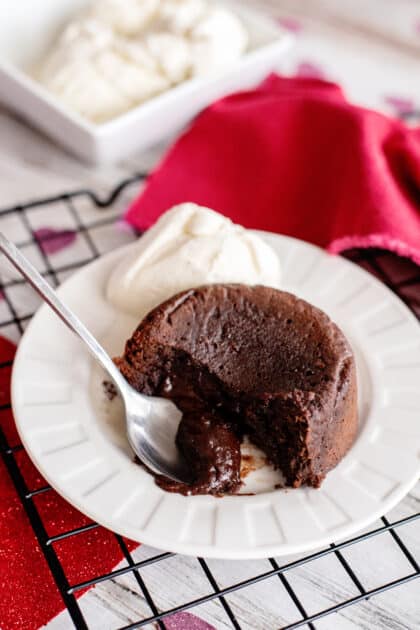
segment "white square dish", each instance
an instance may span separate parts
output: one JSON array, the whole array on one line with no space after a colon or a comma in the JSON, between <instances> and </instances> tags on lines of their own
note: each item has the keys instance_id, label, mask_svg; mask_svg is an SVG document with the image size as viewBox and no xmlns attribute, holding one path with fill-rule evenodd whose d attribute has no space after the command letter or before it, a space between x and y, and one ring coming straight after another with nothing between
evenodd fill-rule
<instances>
[{"instance_id":1,"label":"white square dish","mask_svg":"<svg viewBox=\"0 0 420 630\"><path fill-rule=\"evenodd\" d=\"M27 71L45 52L62 26L76 13L87 4L89 0L44 0L34 8L33 0L3 0L0 4L0 102L15 111L60 144L85 161L94 164L115 162L163 140L183 127L202 109L214 100L236 90L252 87L272 70L276 69L281 56L290 46L293 38L277 25L275 21L237 3L224 0L241 18L249 33L250 43L249 49L239 62L222 75L206 78L191 79L155 97L108 122L98 125L91 123L66 107L32 78Z\"/></svg>"}]
</instances>

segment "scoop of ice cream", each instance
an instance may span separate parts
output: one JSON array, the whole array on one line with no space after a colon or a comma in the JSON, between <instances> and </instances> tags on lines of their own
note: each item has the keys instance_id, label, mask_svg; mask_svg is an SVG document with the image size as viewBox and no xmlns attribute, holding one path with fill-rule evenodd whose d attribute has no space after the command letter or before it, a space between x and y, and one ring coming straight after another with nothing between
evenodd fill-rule
<instances>
[{"instance_id":1,"label":"scoop of ice cream","mask_svg":"<svg viewBox=\"0 0 420 630\"><path fill-rule=\"evenodd\" d=\"M157 62L164 76L173 84L179 83L188 77L191 71L191 51L188 42L182 37L165 31L161 32L152 32L145 37L145 44L149 52Z\"/></svg>"},{"instance_id":2,"label":"scoop of ice cream","mask_svg":"<svg viewBox=\"0 0 420 630\"><path fill-rule=\"evenodd\" d=\"M161 22L163 27L175 33L185 35L196 25L203 16L208 8L208 2L205 0L162 0L160 6L159 13L157 19Z\"/></svg>"},{"instance_id":3,"label":"scoop of ice cream","mask_svg":"<svg viewBox=\"0 0 420 630\"><path fill-rule=\"evenodd\" d=\"M140 63L139 51L140 46L137 47L137 63L133 62L132 53L127 46L116 46L97 55L94 61L93 66L104 80L113 87L116 97L125 98L129 103L127 109L136 103L140 103L170 87L170 82L156 66L153 58L144 46L142 63Z\"/></svg>"},{"instance_id":4,"label":"scoop of ice cream","mask_svg":"<svg viewBox=\"0 0 420 630\"><path fill-rule=\"evenodd\" d=\"M170 87L172 78L165 74L154 52L145 41L125 40L116 35L105 22L89 18L83 18L70 24L62 34L50 55L40 70L38 77L45 86L68 106L84 116L96 122L103 122L126 111L136 104L140 103ZM176 72L177 57L173 54L171 68Z\"/></svg>"},{"instance_id":5,"label":"scoop of ice cream","mask_svg":"<svg viewBox=\"0 0 420 630\"><path fill-rule=\"evenodd\" d=\"M93 55L101 51L109 48L112 44L114 36L111 28L102 22L94 19L84 17L70 22L61 33L56 41L54 46L49 52L39 69L39 77L42 81L46 82L53 79L60 71L66 65L73 62L82 62Z\"/></svg>"},{"instance_id":6,"label":"scoop of ice cream","mask_svg":"<svg viewBox=\"0 0 420 630\"><path fill-rule=\"evenodd\" d=\"M154 18L159 10L160 0L96 0L88 10L88 15L93 17L106 23L116 31L124 35L132 36L147 27Z\"/></svg>"},{"instance_id":7,"label":"scoop of ice cream","mask_svg":"<svg viewBox=\"0 0 420 630\"><path fill-rule=\"evenodd\" d=\"M214 74L223 71L241 56L247 46L247 34L239 19L229 10L213 5L207 0L96 0L83 12L68 24L34 74L44 86L70 108L94 122L101 123L125 112L148 99L193 76Z\"/></svg>"},{"instance_id":8,"label":"scoop of ice cream","mask_svg":"<svg viewBox=\"0 0 420 630\"><path fill-rule=\"evenodd\" d=\"M230 10L222 6L201 0L162 0L160 7L155 19L160 23L163 29L184 37L189 46L190 75L199 76L220 72L239 59L246 49L248 44L248 33L239 18Z\"/></svg>"},{"instance_id":9,"label":"scoop of ice cream","mask_svg":"<svg viewBox=\"0 0 420 630\"><path fill-rule=\"evenodd\" d=\"M157 305L181 291L206 284L225 282L260 284L277 288L280 284L280 267L277 255L261 238L214 211L191 203L186 203L170 209L139 240L115 268L109 280L106 291L107 297L117 308L142 318Z\"/></svg>"},{"instance_id":10,"label":"scoop of ice cream","mask_svg":"<svg viewBox=\"0 0 420 630\"><path fill-rule=\"evenodd\" d=\"M219 73L235 63L246 50L248 43L248 34L241 22L232 12L220 6L216 6L208 9L192 29L190 33L192 68L192 75L199 76Z\"/></svg>"}]
</instances>

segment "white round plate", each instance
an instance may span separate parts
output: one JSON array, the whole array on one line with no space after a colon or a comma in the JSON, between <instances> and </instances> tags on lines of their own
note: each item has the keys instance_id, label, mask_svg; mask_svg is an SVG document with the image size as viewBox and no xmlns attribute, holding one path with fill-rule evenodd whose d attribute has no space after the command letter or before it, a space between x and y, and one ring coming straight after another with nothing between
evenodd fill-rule
<instances>
[{"instance_id":1,"label":"white round plate","mask_svg":"<svg viewBox=\"0 0 420 630\"><path fill-rule=\"evenodd\" d=\"M75 336L67 330L49 308L43 306L32 320L20 344L14 366L12 388L13 410L22 441L34 463L50 484L69 502L100 524L130 538L161 549L199 556L238 559L268 557L307 551L352 535L392 508L414 486L419 474L420 328L416 319L395 295L368 273L342 258L329 255L319 248L291 238L259 232L277 252L283 269L284 289L293 292L325 310L347 335L355 352L359 379L360 427L357 439L347 456L327 477L320 489L275 489L276 474L266 466L247 477L244 490L255 494L216 498L209 496L186 497L163 492L143 468L135 464L124 437L124 428L116 402L106 402L102 385L103 376ZM138 322L119 312L106 301L104 289L108 278L117 261L129 251L129 246L111 253L79 271L59 289L59 293L114 356L122 353L124 344Z\"/></svg>"}]
</instances>

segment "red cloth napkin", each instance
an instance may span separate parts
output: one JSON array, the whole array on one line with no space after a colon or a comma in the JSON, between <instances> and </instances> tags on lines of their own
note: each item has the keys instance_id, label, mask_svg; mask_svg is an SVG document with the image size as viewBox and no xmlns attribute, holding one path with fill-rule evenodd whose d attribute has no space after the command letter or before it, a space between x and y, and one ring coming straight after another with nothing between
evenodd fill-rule
<instances>
[{"instance_id":1,"label":"red cloth napkin","mask_svg":"<svg viewBox=\"0 0 420 630\"><path fill-rule=\"evenodd\" d=\"M402 122L348 103L339 86L322 80L287 78L271 75L258 89L232 95L215 103L199 115L191 127L175 144L150 178L144 190L129 209L125 219L140 229L148 228L166 209L177 203L191 201L211 207L247 227L268 230L294 236L317 244L335 253L354 247L380 247L411 258L420 265L420 130L407 128Z\"/></svg>"},{"instance_id":2,"label":"red cloth napkin","mask_svg":"<svg viewBox=\"0 0 420 630\"><path fill-rule=\"evenodd\" d=\"M63 609L64 605L22 505L4 464L0 457L0 629L5 630L34 630L44 625ZM70 538L54 546L70 583L74 584L94 577L111 570L124 556L113 534L102 527ZM56 492L50 491L38 496L35 501L49 535L55 535L89 523L88 519L67 503ZM10 409L6 408L10 403L10 380L11 366L1 366L0 374L0 426L10 446L14 446L20 443ZM14 455L29 489L33 490L46 484L23 450ZM0 336L0 363L12 362L16 347ZM126 540L130 550L138 544ZM80 591L77 595L82 595L84 591Z\"/></svg>"}]
</instances>

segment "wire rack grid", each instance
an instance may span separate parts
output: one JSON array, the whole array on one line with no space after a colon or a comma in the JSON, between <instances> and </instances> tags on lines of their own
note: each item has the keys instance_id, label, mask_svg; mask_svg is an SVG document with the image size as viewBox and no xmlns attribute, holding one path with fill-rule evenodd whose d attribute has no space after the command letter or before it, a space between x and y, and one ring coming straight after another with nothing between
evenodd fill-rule
<instances>
[{"instance_id":1,"label":"wire rack grid","mask_svg":"<svg viewBox=\"0 0 420 630\"><path fill-rule=\"evenodd\" d=\"M175 554L156 552L139 561L134 558L127 543L120 535L114 535L126 565L80 583L71 583L56 551L56 544L100 527L97 523L88 523L78 528L51 536L47 531L36 503L37 496L53 491L47 484L35 489L28 487L16 456L23 448L21 444L10 444L0 424L0 453L20 499L74 627L84 630L91 627L84 615L77 595L86 588L111 581L127 574L132 575L149 610L143 617L119 627L118 630L155 626L165 630L165 620L176 613L195 609L211 601L217 601L223 610L229 626L238 630L290 630L303 627L313 630L318 628L317 622L335 613L414 580L420 576L420 569L416 556L401 534L411 524L420 519L420 513L415 510L402 518L390 519L384 516L378 526L352 538L283 564L281 560L272 558L268 560L268 569L245 578L222 585L212 569L209 562L202 558L196 560L209 588L208 593L191 598L179 605L163 608L152 594L142 573L150 566L157 565L165 572L165 562ZM145 175L138 174L118 185L105 200L88 190L81 190L7 209L0 211L0 230L7 232L12 223L16 244L32 259L46 278L55 286L77 269L118 245L136 237L125 229L116 229L115 225L133 186L138 184ZM294 569L307 566L327 556L335 556L354 588L352 597L344 597L316 611L308 610L289 576ZM278 579L294 606L296 617L293 621L275 625L258 627L241 619L228 597L257 585L265 585L272 578ZM405 559L408 569L404 575L384 581L370 588L365 585L346 555L345 551L382 536L390 536ZM402 298L420 318L420 274L417 266L378 250L348 252L348 257L376 275ZM38 304L21 278L3 272L3 265L1 275L2 308L0 312L0 333L17 340L24 330ZM49 234L38 230L44 209L60 206L57 210L57 222L62 228L64 213L68 224L69 232L77 235L81 245L70 259L49 255L46 243L58 236L53 232ZM10 368L11 362L0 363L0 370Z\"/></svg>"}]
</instances>

